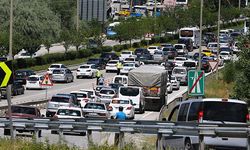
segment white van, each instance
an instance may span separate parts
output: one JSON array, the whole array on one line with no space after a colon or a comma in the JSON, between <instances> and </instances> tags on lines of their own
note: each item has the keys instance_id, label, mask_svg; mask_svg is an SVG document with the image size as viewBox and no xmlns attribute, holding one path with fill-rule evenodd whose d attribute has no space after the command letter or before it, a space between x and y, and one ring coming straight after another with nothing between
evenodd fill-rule
<instances>
[{"instance_id":1,"label":"white van","mask_svg":"<svg viewBox=\"0 0 250 150\"><path fill-rule=\"evenodd\" d=\"M117 75L113 77L112 83L120 83L124 85L125 86L129 85L128 84L128 77L125 75Z\"/></svg>"},{"instance_id":2,"label":"white van","mask_svg":"<svg viewBox=\"0 0 250 150\"><path fill-rule=\"evenodd\" d=\"M139 111L139 113L143 113L144 112L145 100L142 90L142 88L140 87L125 86L121 86L119 89L118 94L119 99L127 99L132 100L133 104L137 104L134 106L136 111Z\"/></svg>"}]
</instances>

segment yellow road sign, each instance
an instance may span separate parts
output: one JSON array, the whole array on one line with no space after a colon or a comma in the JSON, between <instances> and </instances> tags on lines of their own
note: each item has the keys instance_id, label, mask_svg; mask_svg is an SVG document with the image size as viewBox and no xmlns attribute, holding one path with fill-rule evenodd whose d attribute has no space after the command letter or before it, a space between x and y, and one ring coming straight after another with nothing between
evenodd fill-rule
<instances>
[{"instance_id":1,"label":"yellow road sign","mask_svg":"<svg viewBox=\"0 0 250 150\"><path fill-rule=\"evenodd\" d=\"M7 85L12 83L13 82L12 75L12 66L11 61L6 61L8 62L0 62L0 67L2 71L1 70L0 77L1 82L2 80L0 87L6 87Z\"/></svg>"}]
</instances>

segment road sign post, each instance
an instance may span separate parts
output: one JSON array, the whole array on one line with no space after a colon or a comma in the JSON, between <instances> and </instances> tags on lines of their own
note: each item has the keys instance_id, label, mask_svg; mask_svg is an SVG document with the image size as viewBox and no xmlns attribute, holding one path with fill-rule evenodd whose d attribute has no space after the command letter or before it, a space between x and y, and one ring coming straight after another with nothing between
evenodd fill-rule
<instances>
[{"instance_id":1,"label":"road sign post","mask_svg":"<svg viewBox=\"0 0 250 150\"><path fill-rule=\"evenodd\" d=\"M204 96L205 92L204 94L205 88L205 76L204 71L202 71L190 70L188 73L188 95L191 96Z\"/></svg>"}]
</instances>

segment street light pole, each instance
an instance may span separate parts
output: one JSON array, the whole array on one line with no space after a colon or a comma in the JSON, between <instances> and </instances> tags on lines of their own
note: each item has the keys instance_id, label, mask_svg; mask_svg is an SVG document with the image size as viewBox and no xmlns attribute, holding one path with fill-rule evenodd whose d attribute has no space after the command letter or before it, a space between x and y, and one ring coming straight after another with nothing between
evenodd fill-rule
<instances>
[{"instance_id":1,"label":"street light pole","mask_svg":"<svg viewBox=\"0 0 250 150\"><path fill-rule=\"evenodd\" d=\"M8 109L8 114L10 125L10 133L12 141L14 139L13 124L12 120L11 105L11 85L7 85L7 90L6 88L7 93L7 97ZM12 38L13 30L13 0L10 0L10 22L9 37L9 56L8 60L11 61L12 59L12 44L13 36Z\"/></svg>"},{"instance_id":2,"label":"street light pole","mask_svg":"<svg viewBox=\"0 0 250 150\"><path fill-rule=\"evenodd\" d=\"M78 33L79 29L79 0L77 0L77 8L76 12L77 10L76 23L76 29Z\"/></svg>"},{"instance_id":3,"label":"street light pole","mask_svg":"<svg viewBox=\"0 0 250 150\"><path fill-rule=\"evenodd\" d=\"M219 59L220 44L219 31L220 33L220 18L221 4L221 0L219 0L218 15L217 28L218 26L217 33L217 58L216 73L216 79L218 80L219 76L218 69L218 65L219 61L220 57Z\"/></svg>"},{"instance_id":4,"label":"street light pole","mask_svg":"<svg viewBox=\"0 0 250 150\"><path fill-rule=\"evenodd\" d=\"M203 10L203 0L201 0L200 8L201 6L200 11L200 35L199 39L200 37L199 46L199 61L198 70L201 70L201 53L202 45L201 47L202 39L202 24Z\"/></svg>"}]
</instances>

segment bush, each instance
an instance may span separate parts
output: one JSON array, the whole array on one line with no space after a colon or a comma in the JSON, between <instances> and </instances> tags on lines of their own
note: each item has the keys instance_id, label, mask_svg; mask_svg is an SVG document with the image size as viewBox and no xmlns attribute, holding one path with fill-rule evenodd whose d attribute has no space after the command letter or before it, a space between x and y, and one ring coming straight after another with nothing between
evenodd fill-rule
<instances>
[{"instance_id":1,"label":"bush","mask_svg":"<svg viewBox=\"0 0 250 150\"><path fill-rule=\"evenodd\" d=\"M148 44L148 41L146 40L141 40L140 45L145 46L149 45Z\"/></svg>"},{"instance_id":2,"label":"bush","mask_svg":"<svg viewBox=\"0 0 250 150\"><path fill-rule=\"evenodd\" d=\"M102 46L101 48L101 52L99 53L104 52L111 52L113 50L112 46Z\"/></svg>"},{"instance_id":3,"label":"bush","mask_svg":"<svg viewBox=\"0 0 250 150\"><path fill-rule=\"evenodd\" d=\"M42 56L46 63L49 64L60 61L63 61L64 59L64 53L55 53L51 54L47 54L43 56Z\"/></svg>"},{"instance_id":4,"label":"bush","mask_svg":"<svg viewBox=\"0 0 250 150\"><path fill-rule=\"evenodd\" d=\"M93 54L97 54L102 53L102 49L100 48L90 48L90 49ZM84 48L83 50L85 50Z\"/></svg>"},{"instance_id":5,"label":"bush","mask_svg":"<svg viewBox=\"0 0 250 150\"><path fill-rule=\"evenodd\" d=\"M127 49L131 48L130 47L130 44L123 44L122 46L122 50Z\"/></svg>"},{"instance_id":6,"label":"bush","mask_svg":"<svg viewBox=\"0 0 250 150\"><path fill-rule=\"evenodd\" d=\"M77 58L77 52L75 51L68 51L70 52L66 52L64 56L65 59L63 60L73 60Z\"/></svg>"},{"instance_id":7,"label":"bush","mask_svg":"<svg viewBox=\"0 0 250 150\"><path fill-rule=\"evenodd\" d=\"M77 58L85 58L90 56L94 53L92 53L92 49L82 49L80 50L79 50L77 54Z\"/></svg>"},{"instance_id":8,"label":"bush","mask_svg":"<svg viewBox=\"0 0 250 150\"><path fill-rule=\"evenodd\" d=\"M139 48L140 46L140 42L136 42L132 44L132 47L135 48Z\"/></svg>"},{"instance_id":9,"label":"bush","mask_svg":"<svg viewBox=\"0 0 250 150\"><path fill-rule=\"evenodd\" d=\"M42 65L47 64L46 59L45 61L44 57L36 57L35 60L36 65Z\"/></svg>"},{"instance_id":10,"label":"bush","mask_svg":"<svg viewBox=\"0 0 250 150\"><path fill-rule=\"evenodd\" d=\"M26 59L23 59L21 58L16 60L17 68L19 69L23 68L27 68L27 66Z\"/></svg>"},{"instance_id":11,"label":"bush","mask_svg":"<svg viewBox=\"0 0 250 150\"><path fill-rule=\"evenodd\" d=\"M113 45L113 50L116 52L121 52L119 51L123 50L123 45L115 45L114 47Z\"/></svg>"},{"instance_id":12,"label":"bush","mask_svg":"<svg viewBox=\"0 0 250 150\"><path fill-rule=\"evenodd\" d=\"M26 59L26 61L27 67L31 67L36 65L36 62L34 58L30 58Z\"/></svg>"},{"instance_id":13,"label":"bush","mask_svg":"<svg viewBox=\"0 0 250 150\"><path fill-rule=\"evenodd\" d=\"M234 81L235 79L235 77L236 73L235 75L236 71L235 64L232 62L230 62L226 64L224 69L222 73L223 73L223 79L225 82L230 83Z\"/></svg>"}]
</instances>

